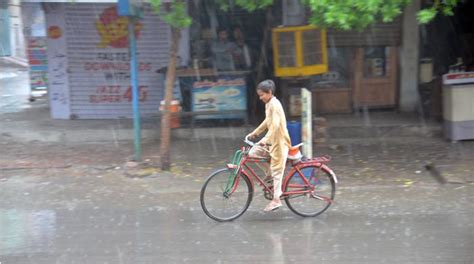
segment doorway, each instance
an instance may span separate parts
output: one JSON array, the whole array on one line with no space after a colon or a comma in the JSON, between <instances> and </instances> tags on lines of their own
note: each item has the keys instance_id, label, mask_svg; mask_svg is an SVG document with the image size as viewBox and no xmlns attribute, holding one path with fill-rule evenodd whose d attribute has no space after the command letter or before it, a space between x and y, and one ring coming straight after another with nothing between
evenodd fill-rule
<instances>
[{"instance_id":1,"label":"doorway","mask_svg":"<svg viewBox=\"0 0 474 264\"><path fill-rule=\"evenodd\" d=\"M374 47L366 47L356 48L354 56L354 74L353 105L355 109L364 108L394 108L396 105L398 74L397 67L397 60L398 52L396 47L380 46Z\"/></svg>"}]
</instances>

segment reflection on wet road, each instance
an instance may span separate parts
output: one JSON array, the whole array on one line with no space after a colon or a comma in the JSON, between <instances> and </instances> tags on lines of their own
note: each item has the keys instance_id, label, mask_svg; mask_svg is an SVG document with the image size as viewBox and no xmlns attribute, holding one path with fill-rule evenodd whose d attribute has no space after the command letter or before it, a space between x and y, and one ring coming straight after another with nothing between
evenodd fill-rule
<instances>
[{"instance_id":1,"label":"reflection on wet road","mask_svg":"<svg viewBox=\"0 0 474 264\"><path fill-rule=\"evenodd\" d=\"M49 252L56 235L56 213L51 210L28 211L24 210L4 210L0 209L0 239L0 247L2 250L3 254L15 255L28 253L29 254Z\"/></svg>"}]
</instances>

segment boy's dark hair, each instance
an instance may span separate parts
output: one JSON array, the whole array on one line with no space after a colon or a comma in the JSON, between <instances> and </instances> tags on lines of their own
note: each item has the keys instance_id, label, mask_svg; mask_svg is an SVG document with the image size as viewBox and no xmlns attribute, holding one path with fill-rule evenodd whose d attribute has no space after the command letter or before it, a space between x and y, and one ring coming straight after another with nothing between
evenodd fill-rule
<instances>
[{"instance_id":1,"label":"boy's dark hair","mask_svg":"<svg viewBox=\"0 0 474 264\"><path fill-rule=\"evenodd\" d=\"M261 82L257 85L257 90L260 90L266 93L269 93L271 91L273 95L275 92L275 84L272 80L268 79Z\"/></svg>"}]
</instances>

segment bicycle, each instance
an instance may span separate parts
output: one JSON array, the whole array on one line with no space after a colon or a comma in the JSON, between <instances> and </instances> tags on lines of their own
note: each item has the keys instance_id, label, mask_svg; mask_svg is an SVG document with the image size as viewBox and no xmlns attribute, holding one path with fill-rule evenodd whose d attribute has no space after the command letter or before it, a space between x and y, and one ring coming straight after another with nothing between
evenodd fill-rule
<instances>
[{"instance_id":1,"label":"bicycle","mask_svg":"<svg viewBox=\"0 0 474 264\"><path fill-rule=\"evenodd\" d=\"M234 220L243 215L250 205L256 185L263 187L264 197L269 200L273 200L273 185L267 182L256 174L255 170L251 168L250 163L270 162L267 158L249 157L249 150L256 144L245 138L244 142L248 145L236 151L232 162L222 169L213 172L206 180L201 190L200 197L201 206L205 214L212 219L221 222ZM284 175L282 185L282 197L290 210L296 214L305 217L312 217L317 216L327 210L334 200L337 182L337 175L326 165L332 158L327 155L309 159L302 158L299 148L301 144L290 148L290 152L298 152L299 156L295 159L288 159L286 164L291 166L288 172Z\"/></svg>"}]
</instances>

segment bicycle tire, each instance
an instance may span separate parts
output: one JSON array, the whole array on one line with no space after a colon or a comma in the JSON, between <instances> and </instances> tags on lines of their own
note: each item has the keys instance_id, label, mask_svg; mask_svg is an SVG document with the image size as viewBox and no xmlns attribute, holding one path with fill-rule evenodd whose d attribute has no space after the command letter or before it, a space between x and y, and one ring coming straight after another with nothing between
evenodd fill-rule
<instances>
[{"instance_id":1,"label":"bicycle tire","mask_svg":"<svg viewBox=\"0 0 474 264\"><path fill-rule=\"evenodd\" d=\"M299 168L311 184L315 186L314 195L309 194L303 195L305 194L290 195L285 198L285 202L290 210L296 214L305 217L314 217L319 215L328 209L335 197L336 184L330 173L315 165L311 165ZM295 171L290 177L286 183L284 189L286 192L311 188L310 186L306 185L297 171ZM306 175L309 170L310 176ZM301 206L304 202L305 206Z\"/></svg>"},{"instance_id":2,"label":"bicycle tire","mask_svg":"<svg viewBox=\"0 0 474 264\"><path fill-rule=\"evenodd\" d=\"M232 170L225 168L213 172L206 180L201 190L200 199L201 206L205 214L212 219L220 222L231 221L236 219L242 215L248 208L253 197L253 187L249 179L240 173L237 176L238 181L235 182L239 185L236 190L227 198L224 191L229 180L229 173L232 173ZM228 211L224 208L216 208L216 205L212 206L213 203L218 204L218 199L223 198L221 202L231 201L229 200L238 194L244 195L235 211L230 210ZM217 191L208 189L217 182Z\"/></svg>"}]
</instances>

